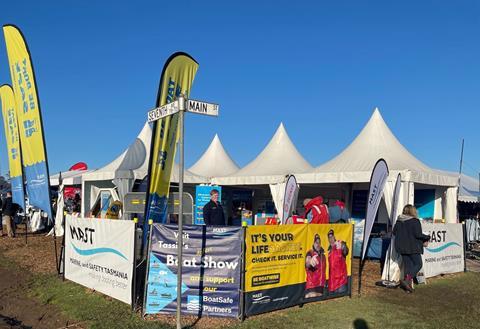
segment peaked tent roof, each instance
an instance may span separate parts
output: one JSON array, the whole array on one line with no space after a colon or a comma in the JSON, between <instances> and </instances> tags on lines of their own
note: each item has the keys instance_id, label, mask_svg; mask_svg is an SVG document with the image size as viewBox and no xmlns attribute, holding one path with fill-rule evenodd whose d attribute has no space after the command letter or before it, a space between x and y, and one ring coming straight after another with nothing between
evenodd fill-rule
<instances>
[{"instance_id":1,"label":"peaked tent roof","mask_svg":"<svg viewBox=\"0 0 480 329\"><path fill-rule=\"evenodd\" d=\"M249 185L274 183L283 181L286 175L294 173L298 173L307 172L313 169L311 165L307 162L299 152L289 137L282 122L268 144L260 154L252 161L244 167L235 173L231 175L223 177L215 177L211 182L222 185Z\"/></svg>"},{"instance_id":2,"label":"peaked tent roof","mask_svg":"<svg viewBox=\"0 0 480 329\"><path fill-rule=\"evenodd\" d=\"M87 181L110 180L117 178L126 178L141 179L145 178L148 172L150 148L152 133L152 126L148 123L145 124L141 131L133 143L119 156L111 162L103 167L94 171L82 175L82 180ZM209 182L207 178L196 175L185 169L184 178L186 183L204 183ZM171 180L174 182L178 182L178 165L174 163L174 167L172 171Z\"/></svg>"},{"instance_id":3,"label":"peaked tent roof","mask_svg":"<svg viewBox=\"0 0 480 329\"><path fill-rule=\"evenodd\" d=\"M368 182L370 180L371 172L378 159L382 158L386 160L391 174L400 171L404 171L404 180L433 185L453 186L457 185L456 181L451 176L442 174L438 171L430 168L415 157L402 145L391 131L383 119L377 107L369 120L360 133L349 146L344 149L339 155L322 165L316 168L310 173L298 176L297 178L300 183Z\"/></svg>"},{"instance_id":4,"label":"peaked tent roof","mask_svg":"<svg viewBox=\"0 0 480 329\"><path fill-rule=\"evenodd\" d=\"M223 176L227 176L233 174L240 169L227 153L224 148L217 134L215 134L214 138L207 149L194 165L191 166L188 170L192 173L202 176L207 177Z\"/></svg>"}]
</instances>

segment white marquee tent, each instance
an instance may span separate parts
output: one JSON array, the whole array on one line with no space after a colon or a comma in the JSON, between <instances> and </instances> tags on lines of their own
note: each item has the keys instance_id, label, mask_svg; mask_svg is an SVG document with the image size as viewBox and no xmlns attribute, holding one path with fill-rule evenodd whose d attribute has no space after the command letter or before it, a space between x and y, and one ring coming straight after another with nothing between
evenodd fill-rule
<instances>
[{"instance_id":1,"label":"white marquee tent","mask_svg":"<svg viewBox=\"0 0 480 329\"><path fill-rule=\"evenodd\" d=\"M304 159L290 139L282 122L271 140L261 153L252 161L240 170L230 175L221 177L213 177L212 183L220 185L254 185L280 183L284 181L286 175L293 173L302 173L312 170L312 166Z\"/></svg>"},{"instance_id":2,"label":"white marquee tent","mask_svg":"<svg viewBox=\"0 0 480 329\"><path fill-rule=\"evenodd\" d=\"M65 186L77 185L81 185L82 183L82 175L90 172L93 170L71 170L73 171L69 171L61 172L62 177L62 181ZM58 173L50 176L50 185L53 186L58 186L59 184L59 177L60 173Z\"/></svg>"},{"instance_id":3,"label":"white marquee tent","mask_svg":"<svg viewBox=\"0 0 480 329\"><path fill-rule=\"evenodd\" d=\"M194 174L205 177L226 176L230 175L238 171L240 169L236 164L231 158L225 150L217 134L216 133L211 143L207 149L195 164L190 167L188 171Z\"/></svg>"},{"instance_id":4,"label":"white marquee tent","mask_svg":"<svg viewBox=\"0 0 480 329\"><path fill-rule=\"evenodd\" d=\"M86 173L82 177L82 213L85 214L90 208L98 195L98 188L111 188L116 186L120 199L123 199L124 195L132 190L135 180L143 180L148 173L149 157L152 132L152 126L146 122L143 128L133 143L119 156L110 163L99 169ZM207 183L209 179L194 174L185 169L184 182L194 184ZM176 163L172 171L171 182L179 182L178 176L179 169Z\"/></svg>"},{"instance_id":5,"label":"white marquee tent","mask_svg":"<svg viewBox=\"0 0 480 329\"><path fill-rule=\"evenodd\" d=\"M467 175L463 174L461 175L460 184L459 197L459 201L468 202L480 202L480 191L479 180Z\"/></svg>"},{"instance_id":6,"label":"white marquee tent","mask_svg":"<svg viewBox=\"0 0 480 329\"><path fill-rule=\"evenodd\" d=\"M402 173L402 189L400 204L413 203L415 185L435 189L435 218L444 218L451 222L456 222L456 199L458 179L428 167L412 155L396 138L384 121L378 109L376 109L368 122L354 141L339 154L331 160L309 172L296 174L297 179L300 184L335 183L369 183L371 172L377 160L381 158L385 159L391 172L385 188L385 202L387 213L391 208L391 201L397 174Z\"/></svg>"}]
</instances>

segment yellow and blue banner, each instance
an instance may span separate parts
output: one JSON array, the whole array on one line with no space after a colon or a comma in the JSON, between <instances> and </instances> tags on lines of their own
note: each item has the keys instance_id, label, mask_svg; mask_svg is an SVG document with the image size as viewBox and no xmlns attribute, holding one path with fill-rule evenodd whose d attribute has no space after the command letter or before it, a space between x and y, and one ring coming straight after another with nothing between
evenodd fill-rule
<instances>
[{"instance_id":1,"label":"yellow and blue banner","mask_svg":"<svg viewBox=\"0 0 480 329\"><path fill-rule=\"evenodd\" d=\"M249 316L306 303L316 301L339 297L351 294L351 286L352 242L353 226L349 224L298 224L296 225L270 225L248 226L245 235L245 275L244 279L245 289L245 315Z\"/></svg>"},{"instance_id":2,"label":"yellow and blue banner","mask_svg":"<svg viewBox=\"0 0 480 329\"><path fill-rule=\"evenodd\" d=\"M182 285L181 289L182 313L196 316L237 317L241 314L240 302L241 290L243 231L241 227L223 227L191 225L187 225L183 227L184 237L184 253L182 267ZM178 270L177 249L172 247L177 242L178 225L172 225L152 224L152 238L149 248L149 258L144 309L146 314L167 313L175 313L177 306L177 278Z\"/></svg>"},{"instance_id":3,"label":"yellow and blue banner","mask_svg":"<svg viewBox=\"0 0 480 329\"><path fill-rule=\"evenodd\" d=\"M36 86L34 72L29 51L23 36L18 28L12 25L5 25L3 28L10 68L11 76L15 99L23 163L26 180L26 189L30 204L39 208L48 213L49 218L53 220L50 201L49 178L40 107Z\"/></svg>"},{"instance_id":4,"label":"yellow and blue banner","mask_svg":"<svg viewBox=\"0 0 480 329\"><path fill-rule=\"evenodd\" d=\"M13 90L10 85L2 85L0 88L0 97L5 131L9 169L9 174L11 182L12 196L13 202L19 205L25 210L25 200L23 182L23 177L20 144L17 117L15 107L15 99Z\"/></svg>"},{"instance_id":5,"label":"yellow and blue banner","mask_svg":"<svg viewBox=\"0 0 480 329\"><path fill-rule=\"evenodd\" d=\"M154 122L149 170L149 182L145 221L151 220L162 223L166 222L166 213L171 173L175 156L176 146L178 138L178 114L174 114ZM174 101L180 94L189 95L195 75L198 69L198 63L188 54L179 52L172 55L167 61L162 72L156 106L159 107Z\"/></svg>"}]
</instances>

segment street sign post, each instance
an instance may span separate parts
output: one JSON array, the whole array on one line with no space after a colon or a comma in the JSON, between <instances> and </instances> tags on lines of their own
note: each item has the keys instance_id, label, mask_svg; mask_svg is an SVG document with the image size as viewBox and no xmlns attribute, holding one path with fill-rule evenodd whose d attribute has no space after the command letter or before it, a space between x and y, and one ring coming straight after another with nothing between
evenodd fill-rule
<instances>
[{"instance_id":1,"label":"street sign post","mask_svg":"<svg viewBox=\"0 0 480 329\"><path fill-rule=\"evenodd\" d=\"M180 292L182 285L182 276L183 252L182 248L183 244L183 201L184 169L184 112L188 112L212 116L218 116L219 108L219 104L210 103L197 100L189 100L181 94L175 101L154 109L148 112L148 122L152 122L173 114L179 112L179 121L178 125L179 129L179 147L180 151L179 158L179 202L178 225L178 230L177 243L178 247L177 252L178 263L177 280L177 291ZM181 329L181 293L177 293L177 298L176 323L177 329Z\"/></svg>"},{"instance_id":2,"label":"street sign post","mask_svg":"<svg viewBox=\"0 0 480 329\"><path fill-rule=\"evenodd\" d=\"M189 112L206 115L213 116L218 116L219 108L219 104L209 103L206 102L190 99L187 102L188 106L187 107L187 111Z\"/></svg>"},{"instance_id":3,"label":"street sign post","mask_svg":"<svg viewBox=\"0 0 480 329\"><path fill-rule=\"evenodd\" d=\"M149 123L158 120L162 118L176 113L179 112L179 101L177 100L173 102L172 102L160 107L154 109L148 112L148 117L147 115L148 121Z\"/></svg>"}]
</instances>

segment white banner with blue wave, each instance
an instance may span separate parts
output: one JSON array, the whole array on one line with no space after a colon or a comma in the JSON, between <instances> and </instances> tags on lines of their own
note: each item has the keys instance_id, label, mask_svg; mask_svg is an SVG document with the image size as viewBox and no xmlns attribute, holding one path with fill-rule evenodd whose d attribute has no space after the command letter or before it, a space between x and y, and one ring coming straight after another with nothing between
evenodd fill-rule
<instances>
[{"instance_id":1,"label":"white banner with blue wave","mask_svg":"<svg viewBox=\"0 0 480 329\"><path fill-rule=\"evenodd\" d=\"M105 294L128 304L132 303L132 290L134 258L134 241L135 225L133 221L114 220L89 218L78 218L67 215L65 222L65 278Z\"/></svg>"},{"instance_id":2,"label":"white banner with blue wave","mask_svg":"<svg viewBox=\"0 0 480 329\"><path fill-rule=\"evenodd\" d=\"M423 268L425 277L432 277L443 274L460 272L464 272L464 240L462 224L442 224L422 223L422 227L423 233L431 236L428 246L424 248L423 261Z\"/></svg>"}]
</instances>

